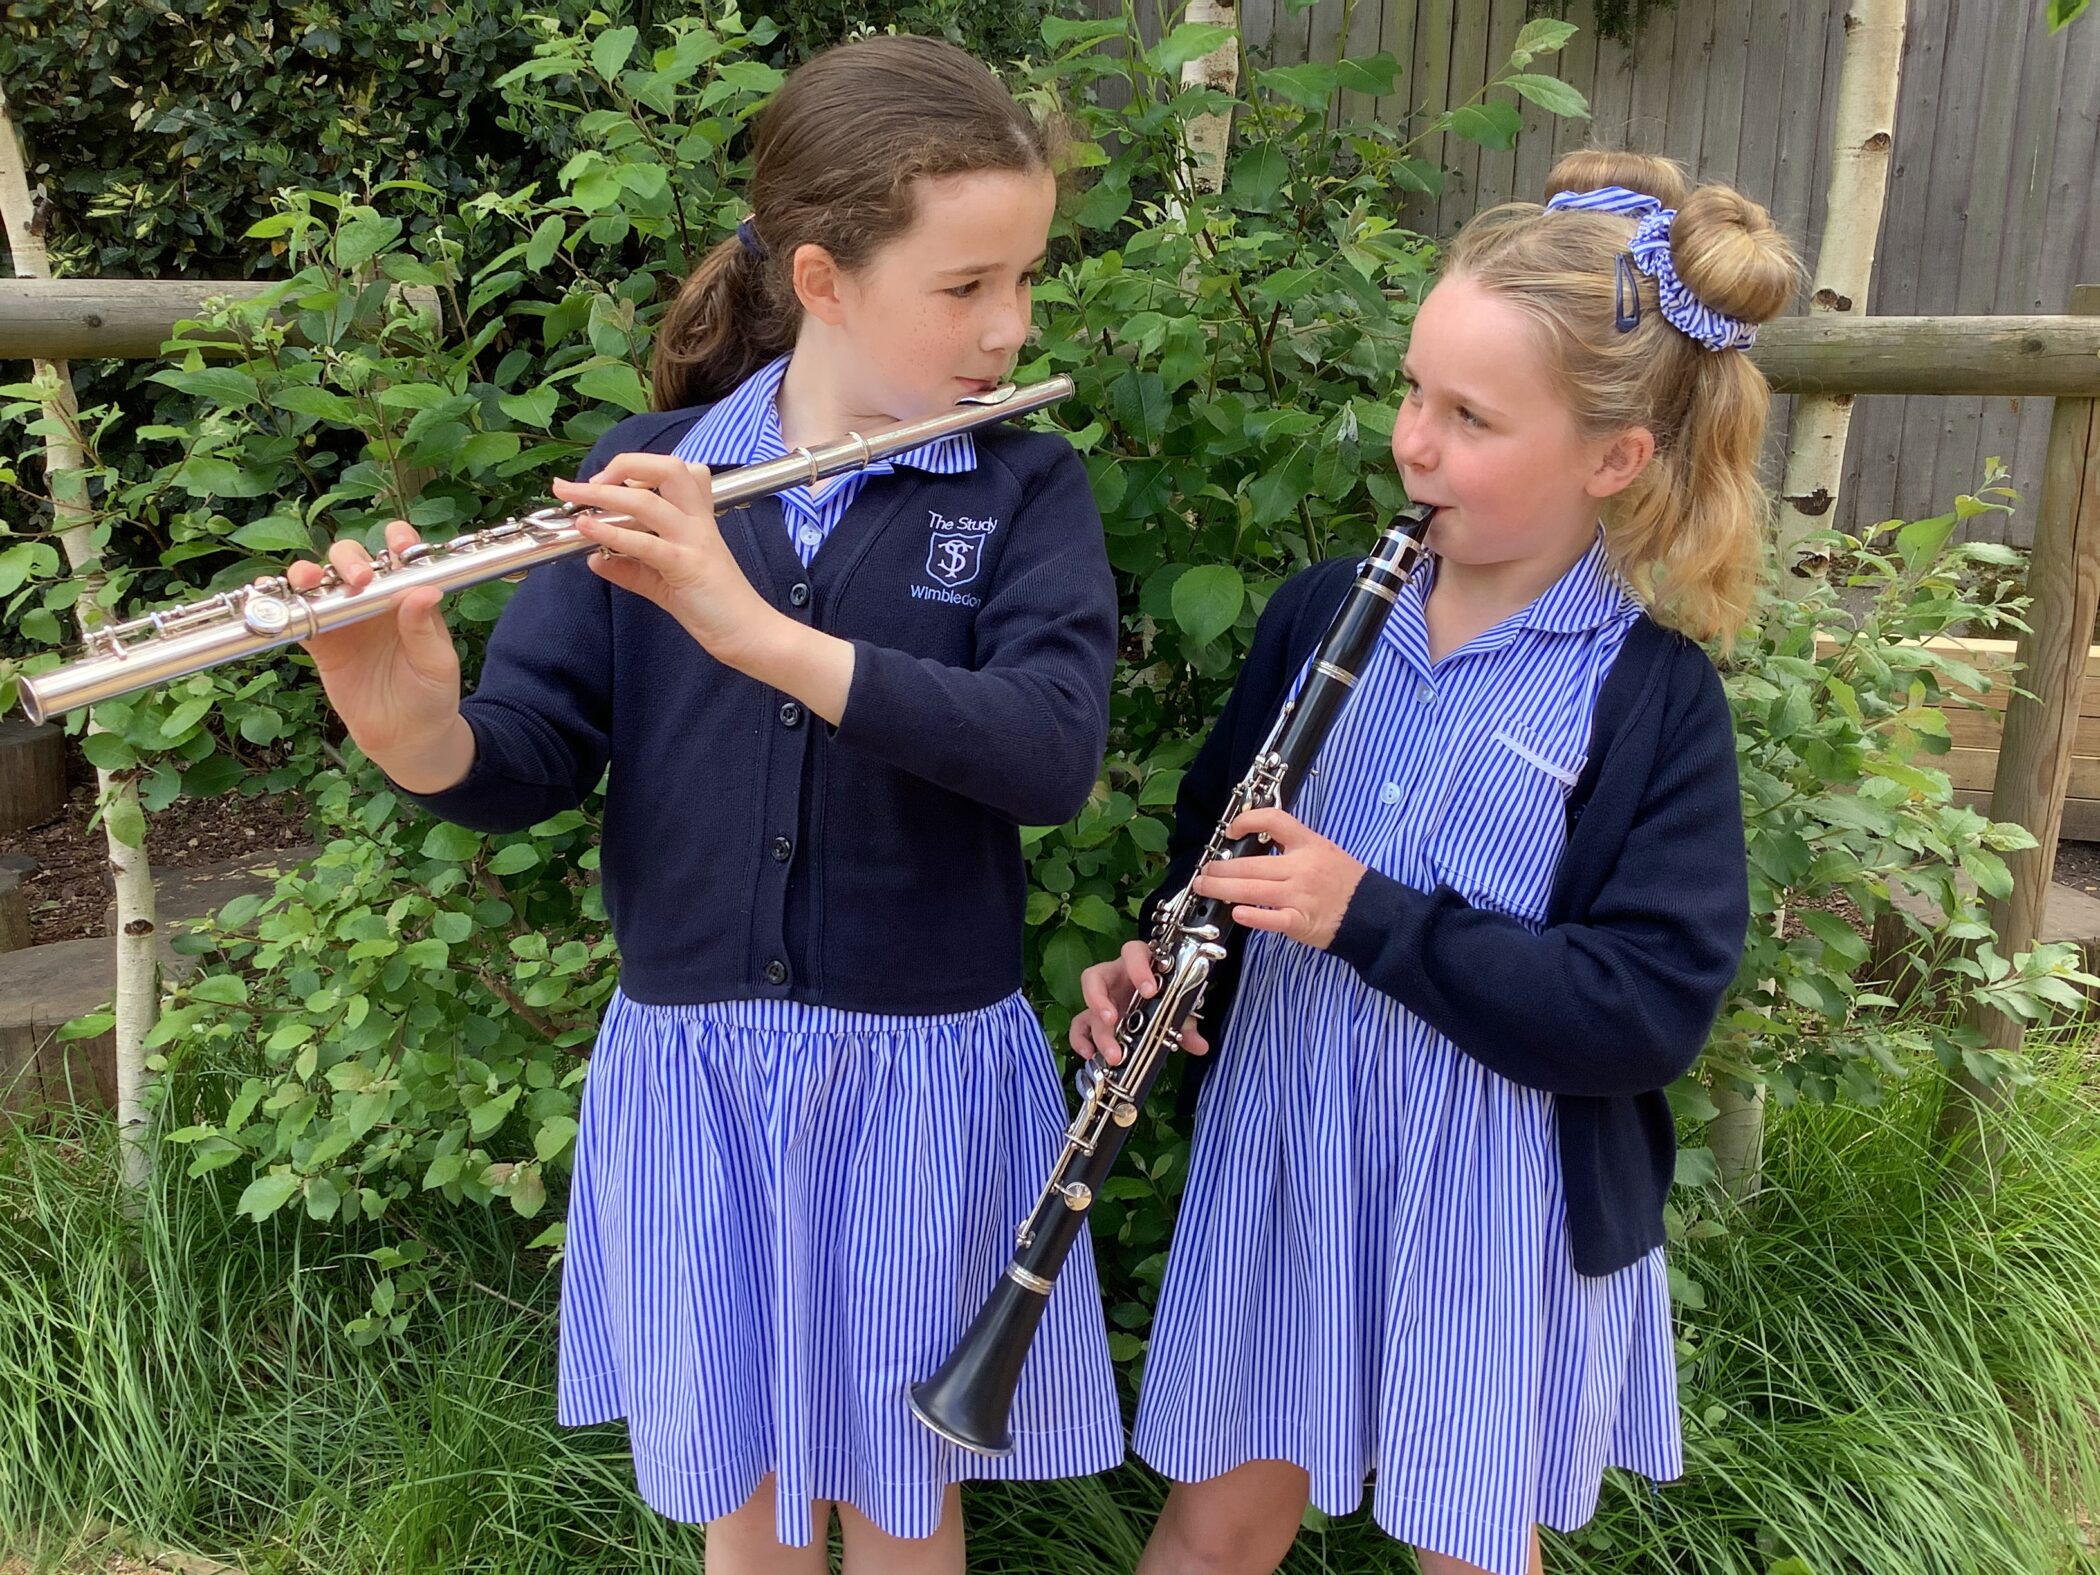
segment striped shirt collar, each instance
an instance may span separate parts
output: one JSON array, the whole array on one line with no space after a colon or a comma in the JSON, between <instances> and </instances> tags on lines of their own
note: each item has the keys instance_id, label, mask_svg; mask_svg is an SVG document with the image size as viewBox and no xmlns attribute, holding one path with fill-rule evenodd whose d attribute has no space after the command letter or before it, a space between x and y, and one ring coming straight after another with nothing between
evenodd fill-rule
<instances>
[{"instance_id":1,"label":"striped shirt collar","mask_svg":"<svg viewBox=\"0 0 2100 1575\"><path fill-rule=\"evenodd\" d=\"M1567 634L1595 631L1638 612L1640 602L1610 561L1601 526L1587 551L1532 603L1475 639L1484 639L1491 634L1505 638L1525 628ZM1426 602L1435 580L1436 560L1431 558L1428 572L1414 576L1407 587L1419 611L1426 611ZM1387 632L1397 635L1398 620L1388 620Z\"/></svg>"},{"instance_id":2,"label":"striped shirt collar","mask_svg":"<svg viewBox=\"0 0 2100 1575\"><path fill-rule=\"evenodd\" d=\"M1560 633L1579 633L1600 629L1620 618L1638 612L1638 601L1610 560L1601 526L1587 551L1520 616L1529 627Z\"/></svg>"},{"instance_id":3,"label":"striped shirt collar","mask_svg":"<svg viewBox=\"0 0 2100 1575\"><path fill-rule=\"evenodd\" d=\"M755 371L701 417L677 448L681 459L715 468L752 464L783 457L788 451L780 428L777 397L790 357L782 356ZM864 474L884 473L902 465L935 474L957 474L976 468L976 452L972 433L962 432L938 438L866 467Z\"/></svg>"}]
</instances>

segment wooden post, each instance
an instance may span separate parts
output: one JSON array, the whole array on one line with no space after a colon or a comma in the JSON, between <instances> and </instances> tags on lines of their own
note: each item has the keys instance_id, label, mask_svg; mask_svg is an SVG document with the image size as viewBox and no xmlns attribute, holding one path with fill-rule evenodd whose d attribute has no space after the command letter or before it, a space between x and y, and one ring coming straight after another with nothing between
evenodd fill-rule
<instances>
[{"instance_id":1,"label":"wooden post","mask_svg":"<svg viewBox=\"0 0 2100 1575\"><path fill-rule=\"evenodd\" d=\"M216 297L245 301L276 287L273 282L249 280L122 280L22 278L0 280L0 360L19 358L61 361L115 358L158 359L177 322L200 317L206 301ZM439 296L435 287L394 285L389 293L435 320L439 318ZM295 310L284 308L279 316L295 320ZM294 342L302 342L293 320L290 333Z\"/></svg>"},{"instance_id":2,"label":"wooden post","mask_svg":"<svg viewBox=\"0 0 2100 1575\"><path fill-rule=\"evenodd\" d=\"M2023 825L2036 837L2037 847L2009 855L2011 895L1991 906L2000 955L2008 958L2035 945L2054 864L2087 659L2100 592L2100 400L2059 397L2055 403L2027 577L2030 630L2018 640L2019 687L2009 700L1993 790L1991 818ZM2004 1083L1987 1088L1959 1069L1943 1103L1939 1130L1960 1166L1995 1177L1999 1154L1990 1116L2004 1103ZM2021 1023L1992 1010L1973 1018L1993 1049L2017 1050L2023 1037ZM2076 315L2100 315L2100 284L2076 287L2069 310Z\"/></svg>"}]
</instances>

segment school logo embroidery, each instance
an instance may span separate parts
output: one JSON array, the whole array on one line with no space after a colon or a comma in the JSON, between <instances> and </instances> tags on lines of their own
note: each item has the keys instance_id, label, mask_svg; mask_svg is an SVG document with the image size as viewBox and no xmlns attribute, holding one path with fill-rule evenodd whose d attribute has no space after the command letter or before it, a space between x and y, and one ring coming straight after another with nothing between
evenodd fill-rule
<instances>
[{"instance_id":1,"label":"school logo embroidery","mask_svg":"<svg viewBox=\"0 0 2100 1575\"><path fill-rule=\"evenodd\" d=\"M984 545L998 524L996 519L961 516L952 519L930 510L929 524L931 532L926 570L929 577L952 591L972 582L980 572Z\"/></svg>"}]
</instances>

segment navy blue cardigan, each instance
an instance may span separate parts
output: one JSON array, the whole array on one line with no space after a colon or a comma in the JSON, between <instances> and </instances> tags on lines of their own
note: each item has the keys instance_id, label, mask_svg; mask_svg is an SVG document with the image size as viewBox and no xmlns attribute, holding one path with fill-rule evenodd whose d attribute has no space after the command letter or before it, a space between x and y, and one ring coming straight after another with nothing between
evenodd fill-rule
<instances>
[{"instance_id":1,"label":"navy blue cardigan","mask_svg":"<svg viewBox=\"0 0 2100 1575\"><path fill-rule=\"evenodd\" d=\"M1674 1174L1676 1139L1664 1088L1692 1067L1739 967L1748 927L1747 872L1731 719L1718 676L1699 646L1644 616L1632 627L1598 696L1588 760L1569 798L1570 831L1539 934L1506 915L1474 908L1447 886L1423 893L1373 870L1363 877L1329 950L1501 1077L1554 1094L1574 1266L1588 1276L1614 1273L1664 1241L1663 1205ZM1270 599L1232 694L1180 787L1167 876L1147 910L1182 886L1292 682L1344 599L1358 559L1321 563L1287 581ZM1214 1044L1237 981L1236 963L1213 984L1203 1016ZM1201 1061L1186 1065L1184 1091L1202 1076Z\"/></svg>"},{"instance_id":2,"label":"navy blue cardigan","mask_svg":"<svg viewBox=\"0 0 2100 1575\"><path fill-rule=\"evenodd\" d=\"M1083 463L1064 439L1000 424L975 429L976 468L951 476L901 469L871 478L807 570L796 560L777 498L722 515L722 534L754 587L784 614L854 642L855 667L844 715L834 731L789 697L715 661L668 613L590 573L582 554L532 570L498 619L478 686L461 707L477 742L472 771L448 791L411 797L438 816L486 832L519 831L579 803L610 766L601 847L604 896L621 954L621 989L654 1005L775 998L879 1012L926 1014L982 1008L1020 988L1026 883L1018 827L1064 822L1086 802L1103 758L1118 617L1102 529ZM621 451L671 451L703 410L637 415L609 431L582 465L586 476Z\"/></svg>"}]
</instances>

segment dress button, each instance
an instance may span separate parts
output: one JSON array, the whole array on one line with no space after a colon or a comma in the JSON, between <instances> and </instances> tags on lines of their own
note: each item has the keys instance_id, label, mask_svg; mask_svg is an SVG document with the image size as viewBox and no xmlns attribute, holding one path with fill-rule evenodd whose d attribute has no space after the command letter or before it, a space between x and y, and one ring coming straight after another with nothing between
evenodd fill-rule
<instances>
[{"instance_id":1,"label":"dress button","mask_svg":"<svg viewBox=\"0 0 2100 1575\"><path fill-rule=\"evenodd\" d=\"M770 985L781 986L787 982L788 972L786 964L777 958L767 964L763 974Z\"/></svg>"},{"instance_id":2,"label":"dress button","mask_svg":"<svg viewBox=\"0 0 2100 1575\"><path fill-rule=\"evenodd\" d=\"M1436 697L1435 690L1428 682L1419 683L1416 693L1417 701L1423 704L1428 704L1434 701Z\"/></svg>"},{"instance_id":3,"label":"dress button","mask_svg":"<svg viewBox=\"0 0 2100 1575\"><path fill-rule=\"evenodd\" d=\"M791 728L799 726L803 715L802 707L794 701L789 701L782 704L778 713L781 724L786 727Z\"/></svg>"},{"instance_id":4,"label":"dress button","mask_svg":"<svg viewBox=\"0 0 2100 1575\"><path fill-rule=\"evenodd\" d=\"M808 583L798 582L791 586L788 595L791 605L799 608L808 604L811 594Z\"/></svg>"},{"instance_id":5,"label":"dress button","mask_svg":"<svg viewBox=\"0 0 2100 1575\"><path fill-rule=\"evenodd\" d=\"M1402 796L1402 789L1397 782L1388 781L1382 785L1379 796L1381 803L1389 806L1398 803Z\"/></svg>"},{"instance_id":6,"label":"dress button","mask_svg":"<svg viewBox=\"0 0 2100 1575\"><path fill-rule=\"evenodd\" d=\"M823 533L815 525L804 525L799 532L799 539L802 545L812 547L820 545L823 539Z\"/></svg>"},{"instance_id":7,"label":"dress button","mask_svg":"<svg viewBox=\"0 0 2100 1575\"><path fill-rule=\"evenodd\" d=\"M771 842L770 851L774 861L785 862L789 860L793 851L792 841L787 836L776 836Z\"/></svg>"}]
</instances>

